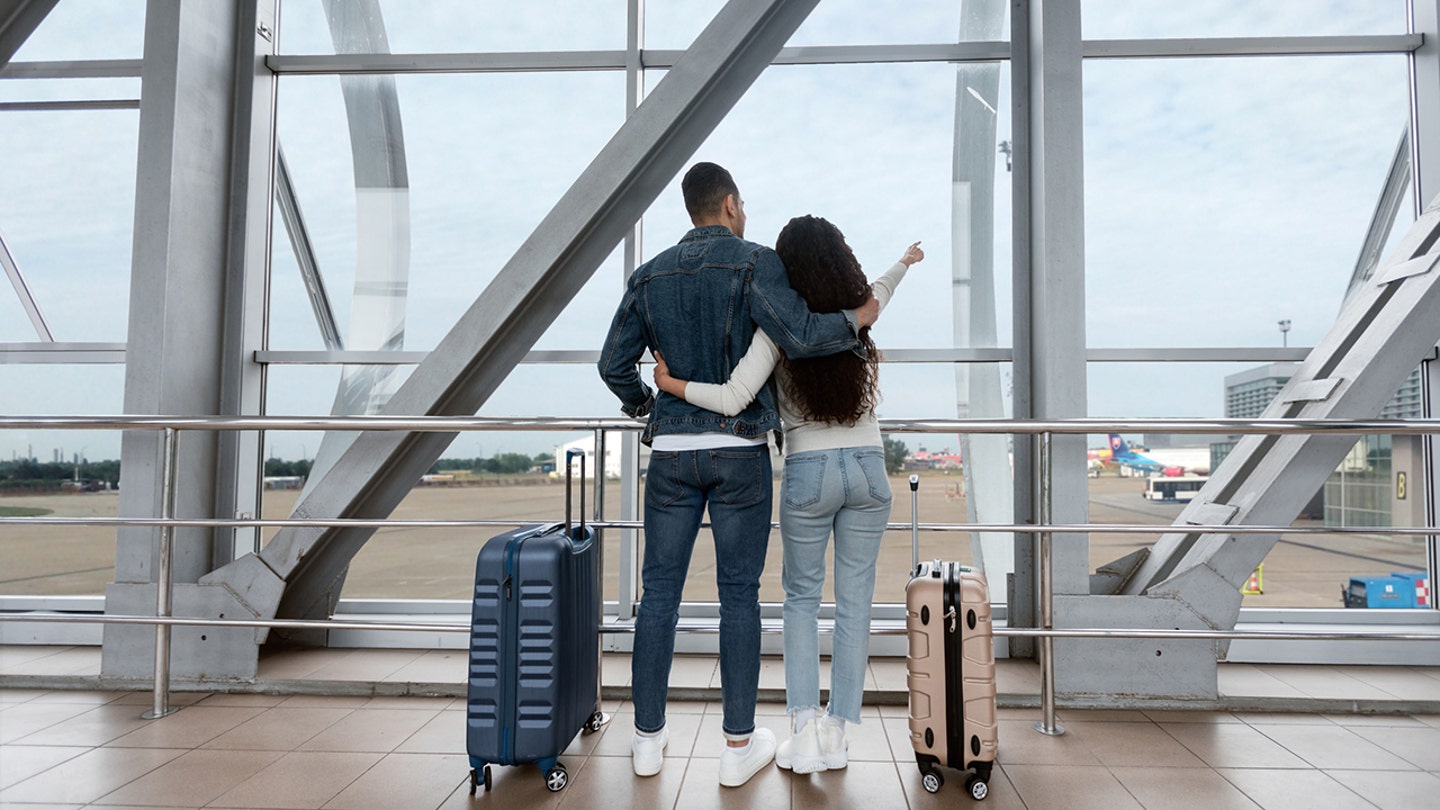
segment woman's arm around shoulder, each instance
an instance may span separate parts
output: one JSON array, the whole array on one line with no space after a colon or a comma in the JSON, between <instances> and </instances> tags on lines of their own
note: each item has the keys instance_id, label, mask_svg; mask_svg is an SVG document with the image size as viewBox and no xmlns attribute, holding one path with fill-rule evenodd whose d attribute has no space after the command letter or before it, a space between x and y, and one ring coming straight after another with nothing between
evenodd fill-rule
<instances>
[{"instance_id":1,"label":"woman's arm around shoulder","mask_svg":"<svg viewBox=\"0 0 1440 810\"><path fill-rule=\"evenodd\" d=\"M709 384L684 380L671 376L662 356L657 352L654 380L660 390L706 409L729 416L737 415L750 404L772 374L780 356L777 346L763 330L757 330L746 353L732 371L729 379L724 384Z\"/></svg>"}]
</instances>

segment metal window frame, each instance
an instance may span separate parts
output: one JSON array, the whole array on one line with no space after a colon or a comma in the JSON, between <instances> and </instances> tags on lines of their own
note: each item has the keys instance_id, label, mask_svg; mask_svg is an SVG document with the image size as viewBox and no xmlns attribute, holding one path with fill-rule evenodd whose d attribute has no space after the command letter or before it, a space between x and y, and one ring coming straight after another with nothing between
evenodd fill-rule
<instances>
[{"instance_id":1,"label":"metal window frame","mask_svg":"<svg viewBox=\"0 0 1440 810\"><path fill-rule=\"evenodd\" d=\"M346 73L398 73L626 70L628 94L642 92L645 69L668 69L682 51L643 49L643 0L628 0L631 33L625 51L612 51L348 56L270 55L264 66L275 75L334 75ZM1414 32L1402 35L1084 41L1082 48L1084 58L1108 59L1334 55L1339 54L1414 54L1425 43L1422 35ZM1010 42L785 48L772 65L922 63L1008 60L1011 55ZM1303 359L1307 348L1278 349L1266 347L1195 347L1191 348L1089 348L1086 362L1265 362ZM0 344L0 363L124 363L125 345L109 343ZM13 63L0 68L0 79L140 77L140 59ZM252 357L257 364L413 363L421 360L426 352L380 353L257 351ZM1010 348L972 351L913 349L887 351L887 362L1014 362ZM96 109L94 105L129 104L129 100L93 100L66 102L11 102L9 109ZM595 352L531 352L526 363L588 363ZM626 273L640 260L639 229L626 243ZM10 604L10 598L0 598L0 610Z\"/></svg>"}]
</instances>

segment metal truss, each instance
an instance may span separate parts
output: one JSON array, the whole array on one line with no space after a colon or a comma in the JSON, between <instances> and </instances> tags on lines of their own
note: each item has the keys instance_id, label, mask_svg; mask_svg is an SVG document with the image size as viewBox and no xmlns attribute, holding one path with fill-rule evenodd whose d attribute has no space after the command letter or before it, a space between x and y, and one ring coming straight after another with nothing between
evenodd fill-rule
<instances>
[{"instance_id":1,"label":"metal truss","mask_svg":"<svg viewBox=\"0 0 1440 810\"><path fill-rule=\"evenodd\" d=\"M0 265L4 266L5 271L40 340L47 343L53 343L55 338L34 296L5 240L3 232L0 232Z\"/></svg>"}]
</instances>

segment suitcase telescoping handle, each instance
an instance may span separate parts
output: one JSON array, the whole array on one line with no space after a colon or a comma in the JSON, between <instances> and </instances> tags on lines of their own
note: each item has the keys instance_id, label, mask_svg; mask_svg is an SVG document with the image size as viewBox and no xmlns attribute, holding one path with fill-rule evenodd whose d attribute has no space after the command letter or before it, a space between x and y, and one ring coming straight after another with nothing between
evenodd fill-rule
<instances>
[{"instance_id":1,"label":"suitcase telescoping handle","mask_svg":"<svg viewBox=\"0 0 1440 810\"><path fill-rule=\"evenodd\" d=\"M578 455L580 459L580 530L583 537L585 525L585 498L584 489L585 485L586 459L584 451L576 449L571 449L566 451L566 483L565 506L565 530L567 535L573 538L572 527L572 513L573 475L572 459Z\"/></svg>"},{"instance_id":2,"label":"suitcase telescoping handle","mask_svg":"<svg viewBox=\"0 0 1440 810\"><path fill-rule=\"evenodd\" d=\"M918 550L918 492L919 478L918 474L913 474L908 477L911 494L911 513L912 553L912 576L917 575L919 571Z\"/></svg>"}]
</instances>

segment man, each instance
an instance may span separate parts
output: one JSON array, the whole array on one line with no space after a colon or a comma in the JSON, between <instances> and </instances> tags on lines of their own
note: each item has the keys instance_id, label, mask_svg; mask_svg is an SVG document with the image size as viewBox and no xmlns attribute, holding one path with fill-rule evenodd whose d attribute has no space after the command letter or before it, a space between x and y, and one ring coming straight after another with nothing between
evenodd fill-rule
<instances>
[{"instance_id":1,"label":"man","mask_svg":"<svg viewBox=\"0 0 1440 810\"><path fill-rule=\"evenodd\" d=\"M722 383L748 348L758 324L792 358L858 350L858 330L873 323L880 309L874 298L853 312L815 314L789 286L783 265L774 251L743 239L746 221L743 200L729 172L713 163L697 163L681 181L685 204L694 226L681 241L638 268L629 281L598 363L601 376L630 416L649 416L641 439L652 447L645 488L643 595L638 611L632 661L632 697L636 711L631 763L637 776L651 776L660 771L667 739L665 708L680 598L702 516L708 504L716 551L721 624L719 641L725 747L720 758L719 778L722 786L739 787L773 759L776 739L770 730L754 728L760 659L759 577L764 565L771 521L772 474L766 433L781 428L773 388L767 386L742 413L729 418L662 393L657 399L636 366L647 348L661 353L675 377Z\"/></svg>"}]
</instances>

